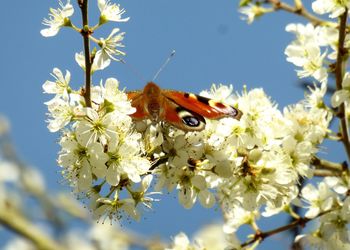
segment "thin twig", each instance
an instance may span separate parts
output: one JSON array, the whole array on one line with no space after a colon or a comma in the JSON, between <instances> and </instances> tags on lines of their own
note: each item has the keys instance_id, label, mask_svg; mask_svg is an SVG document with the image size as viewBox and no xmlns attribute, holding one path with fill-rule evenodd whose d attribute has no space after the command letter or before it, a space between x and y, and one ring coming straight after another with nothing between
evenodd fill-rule
<instances>
[{"instance_id":1,"label":"thin twig","mask_svg":"<svg viewBox=\"0 0 350 250\"><path fill-rule=\"evenodd\" d=\"M91 32L88 25L88 0L78 0L78 4L81 10L82 15L83 29L82 27L81 33L83 37L84 48L85 62L85 88L83 93L86 104L87 107L91 107L91 69L92 61L90 57L90 46L89 37L91 33Z\"/></svg>"},{"instance_id":2,"label":"thin twig","mask_svg":"<svg viewBox=\"0 0 350 250\"><path fill-rule=\"evenodd\" d=\"M332 170L322 169L315 169L313 175L314 173L314 176L322 177L333 176L340 176L341 174L340 172Z\"/></svg>"},{"instance_id":3,"label":"thin twig","mask_svg":"<svg viewBox=\"0 0 350 250\"><path fill-rule=\"evenodd\" d=\"M266 0L266 2L271 4L277 10L282 10L301 16L307 19L313 24L316 26L323 24L325 25L326 24L328 25L332 24L332 23L325 20L319 18L313 15L306 10L303 6L295 7L292 6L286 3L282 2L278 0Z\"/></svg>"},{"instance_id":4,"label":"thin twig","mask_svg":"<svg viewBox=\"0 0 350 250\"><path fill-rule=\"evenodd\" d=\"M317 170L318 169L322 170L339 171L337 172L346 170L348 166L347 162L339 163L332 162L327 160L318 158L319 157L314 157L311 162L311 164L315 166Z\"/></svg>"},{"instance_id":5,"label":"thin twig","mask_svg":"<svg viewBox=\"0 0 350 250\"><path fill-rule=\"evenodd\" d=\"M291 244L291 250L302 250L303 248L300 243L301 242L296 242L294 239L301 233L302 229L299 227L295 227L290 230L290 234L292 235ZM300 218L301 216L301 207L293 204L292 203L289 207L288 205L288 212L290 217L289 219L289 223L291 223L295 220ZM304 186L305 184L305 180L304 178L300 176L299 179L297 187L298 187L298 192L300 195L301 190Z\"/></svg>"},{"instance_id":6,"label":"thin twig","mask_svg":"<svg viewBox=\"0 0 350 250\"><path fill-rule=\"evenodd\" d=\"M266 238L278 233L286 231L298 226L304 227L307 223L321 216L330 212L335 211L331 209L323 212L317 215L316 217L312 218L305 218L307 217L297 219L292 222L288 224L272 230L264 232L260 231L256 232L253 238L241 244L241 247L245 247L257 241L262 241Z\"/></svg>"}]
</instances>

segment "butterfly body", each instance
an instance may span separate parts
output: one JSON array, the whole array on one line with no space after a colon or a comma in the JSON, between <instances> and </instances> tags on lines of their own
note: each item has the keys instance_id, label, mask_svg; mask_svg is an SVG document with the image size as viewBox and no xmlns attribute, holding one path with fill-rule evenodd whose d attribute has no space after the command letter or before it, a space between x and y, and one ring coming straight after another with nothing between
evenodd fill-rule
<instances>
[{"instance_id":1,"label":"butterfly body","mask_svg":"<svg viewBox=\"0 0 350 250\"><path fill-rule=\"evenodd\" d=\"M153 122L165 121L174 126L185 131L199 131L205 129L205 121L204 117L211 119L219 119L223 117L232 117L239 120L242 114L242 112L231 106L197 95L189 93L172 90L162 90L159 86L152 82L148 82L142 91L132 91L127 93L132 106L136 108L136 112L130 116L137 120L149 119Z\"/></svg>"}]
</instances>

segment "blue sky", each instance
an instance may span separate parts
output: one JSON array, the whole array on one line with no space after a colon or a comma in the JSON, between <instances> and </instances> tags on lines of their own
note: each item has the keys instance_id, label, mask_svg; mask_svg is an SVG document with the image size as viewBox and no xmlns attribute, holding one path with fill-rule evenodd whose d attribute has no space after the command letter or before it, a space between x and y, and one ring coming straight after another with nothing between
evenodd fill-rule
<instances>
[{"instance_id":1,"label":"blue sky","mask_svg":"<svg viewBox=\"0 0 350 250\"><path fill-rule=\"evenodd\" d=\"M293 37L284 31L286 23L302 21L302 19L286 13L277 13L264 17L252 25L248 25L240 19L240 15L237 11L237 1L184 0L170 1L165 0L131 1L122 0L118 2L127 10L126 15L131 17L130 21L119 26L126 34L124 51L128 54L125 58L129 66L114 63L106 70L95 74L93 79L96 84L102 78L115 77L129 90L142 88L149 79L150 81L173 49L177 51L175 56L155 82L163 88L174 89L197 93L201 90L210 88L212 83L233 84L235 90L240 91L245 83L249 89L260 87L277 102L281 108L303 98L303 90L296 85L298 80L292 65L286 62L283 51ZM50 190L63 190L67 188L59 183L61 179L56 162L56 156L59 149L57 142L58 134L52 134L47 130L45 120L46 107L43 103L51 98L43 93L42 85L49 77L54 67L71 71L73 85L77 88L83 83L83 73L74 60L74 53L82 50L82 41L80 36L71 30L62 29L57 36L50 38L43 38L39 32L43 28L42 19L47 16L49 7L57 7L57 1L44 1L3 1L0 18L2 25L0 68L2 80L0 95L0 113L8 117L12 125L12 136L21 157L30 164L40 169L47 180L47 185ZM125 227L147 234L157 234L164 238L169 238L181 231L191 234L203 225L219 220L221 215L219 209L206 209L196 205L192 210L185 210L178 202L174 193L162 196L162 201L155 205L153 212L148 213L140 223L125 223ZM116 24L110 23L94 36L98 37L105 36ZM75 4L74 24L79 25L80 16L79 10ZM91 14L97 11L95 0L90 0ZM275 243L285 244L282 234L274 239ZM91 24L96 24L96 15L90 19ZM134 68L142 78L129 69ZM283 221L272 221L281 225Z\"/></svg>"}]
</instances>

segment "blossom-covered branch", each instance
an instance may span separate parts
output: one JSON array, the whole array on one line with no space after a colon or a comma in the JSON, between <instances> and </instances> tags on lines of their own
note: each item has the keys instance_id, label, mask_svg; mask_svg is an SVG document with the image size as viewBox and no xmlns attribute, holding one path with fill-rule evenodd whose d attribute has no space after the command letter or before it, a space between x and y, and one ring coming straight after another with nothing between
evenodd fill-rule
<instances>
[{"instance_id":1,"label":"blossom-covered branch","mask_svg":"<svg viewBox=\"0 0 350 250\"><path fill-rule=\"evenodd\" d=\"M344 72L346 65L348 57L348 51L345 47L345 40L347 32L346 30L347 26L348 9L346 8L344 12L340 17L339 26L338 51L335 69L336 87L338 91L342 89L342 84L345 73ZM345 105L343 102L339 107L339 113L341 125L341 129L342 141L344 145L347 155L347 156L350 161L350 151L349 130L345 110Z\"/></svg>"},{"instance_id":2,"label":"blossom-covered branch","mask_svg":"<svg viewBox=\"0 0 350 250\"><path fill-rule=\"evenodd\" d=\"M347 111L350 100L350 73L346 72L347 50L350 46L350 40L346 33L349 2L345 1L317 0L312 3L312 12L308 12L301 1L296 0L294 7L277 0L255 1L243 0L240 11L251 24L256 17L281 9L305 17L310 23L290 23L285 29L296 37L285 49L286 59L297 67L298 78L309 78L316 82L308 90L303 99L280 110L262 88L250 89L244 87L242 91L233 91L233 86L215 85L209 90L200 92L200 96L173 91L163 92L159 88L144 92L124 92L115 76L93 85L90 77L94 71L104 69L126 53L120 50L125 33L118 27L113 27L107 37L98 39L94 36L102 25L112 22L124 22L129 19L121 17L125 10L108 0L97 0L100 16L90 28L87 21L87 1L79 0L83 16L82 28L78 29L69 19L73 12L73 8L69 1L59 9L52 11L52 18L43 22L50 27L43 30L42 35L54 35L63 27L69 27L80 31L84 38L84 53L76 53L75 58L86 74L86 84L82 91L72 87L70 71L53 68L52 79L43 84L44 91L54 97L46 103L49 111L48 127L51 132L61 131L59 143L61 147L58 157L63 176L74 192L78 194L99 221L122 219L127 216L139 221L145 211L151 209L154 202L159 201L163 190L171 191L176 190L179 201L185 209L191 209L197 201L204 207L209 208L217 204L222 209L225 220L223 231L230 236L231 242L225 242L226 246L237 248L251 244L255 247L268 236L303 225L312 220L320 223L315 232L297 236L296 240L301 243L317 244L331 248L350 245L346 226L350 221L350 199L348 195L350 187L350 175L346 164L333 163L318 157L323 141L331 138L335 133L330 124L336 118L334 108L340 106L338 116L341 120L341 138L349 158L350 150L347 122L349 115ZM257 226L260 216L272 217L285 211L296 219L288 225L263 232ZM207 116L220 119L205 119L194 110L203 110L202 104L212 112L224 107L243 111L238 120L228 116L223 117ZM256 233L254 239L239 243L234 234L245 224L250 225ZM180 245L188 248L191 244L186 235L180 233L174 240L173 249ZM330 73L335 72L337 89L335 93L329 86ZM340 18L340 24L334 21L325 21L320 16L328 13L330 18ZM298 205L303 216L291 210L292 204ZM197 132L187 129L199 124L204 124ZM311 181L316 176L325 177L320 181ZM203 241L199 247L211 249ZM90 42L100 48L89 49ZM327 93L332 93L330 108ZM191 105L198 105L198 109L191 109ZM301 182L306 184L301 188Z\"/></svg>"}]
</instances>

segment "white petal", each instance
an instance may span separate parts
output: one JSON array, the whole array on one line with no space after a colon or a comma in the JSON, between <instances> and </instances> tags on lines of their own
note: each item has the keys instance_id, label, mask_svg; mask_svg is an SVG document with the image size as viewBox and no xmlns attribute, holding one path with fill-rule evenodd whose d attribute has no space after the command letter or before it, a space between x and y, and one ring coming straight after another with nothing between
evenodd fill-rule
<instances>
[{"instance_id":1,"label":"white petal","mask_svg":"<svg viewBox=\"0 0 350 250\"><path fill-rule=\"evenodd\" d=\"M347 90L341 89L343 90L339 90L334 93L331 99L331 103L333 107L337 107L341 105L344 102L348 100L349 100L350 96L350 92Z\"/></svg>"},{"instance_id":2,"label":"white petal","mask_svg":"<svg viewBox=\"0 0 350 250\"><path fill-rule=\"evenodd\" d=\"M115 186L119 184L120 179L120 175L118 171L117 166L116 164L111 164L108 169L107 172L106 176L106 180L110 185Z\"/></svg>"},{"instance_id":3,"label":"white petal","mask_svg":"<svg viewBox=\"0 0 350 250\"><path fill-rule=\"evenodd\" d=\"M213 206L215 203L215 198L213 194L206 189L199 192L198 195L199 200L203 207L209 208Z\"/></svg>"},{"instance_id":4,"label":"white petal","mask_svg":"<svg viewBox=\"0 0 350 250\"><path fill-rule=\"evenodd\" d=\"M54 36L58 33L60 28L58 27L49 27L51 28L42 29L40 32L42 36L46 37L50 37Z\"/></svg>"},{"instance_id":5,"label":"white petal","mask_svg":"<svg viewBox=\"0 0 350 250\"><path fill-rule=\"evenodd\" d=\"M349 88L350 86L350 73L348 72L346 72L343 79L342 86L344 88Z\"/></svg>"},{"instance_id":6,"label":"white petal","mask_svg":"<svg viewBox=\"0 0 350 250\"><path fill-rule=\"evenodd\" d=\"M86 164L83 164L80 170L78 178L78 188L80 191L84 191L89 189L90 187L91 189L92 180L92 176L90 167L87 162Z\"/></svg>"},{"instance_id":7,"label":"white petal","mask_svg":"<svg viewBox=\"0 0 350 250\"><path fill-rule=\"evenodd\" d=\"M302 197L303 197L308 200L311 201L316 200L318 198L319 194L318 190L312 185L310 184L308 184L302 189L301 194L302 192Z\"/></svg>"},{"instance_id":8,"label":"white petal","mask_svg":"<svg viewBox=\"0 0 350 250\"><path fill-rule=\"evenodd\" d=\"M192 208L196 200L196 196L195 191L191 188L183 188L183 189L179 191L178 195L179 201L186 209L188 209Z\"/></svg>"},{"instance_id":9,"label":"white petal","mask_svg":"<svg viewBox=\"0 0 350 250\"><path fill-rule=\"evenodd\" d=\"M142 190L144 191L148 190L149 187L152 181L153 177L152 175L148 175L144 177L142 181Z\"/></svg>"},{"instance_id":10,"label":"white petal","mask_svg":"<svg viewBox=\"0 0 350 250\"><path fill-rule=\"evenodd\" d=\"M310 218L315 218L320 212L320 208L318 207L312 207L305 213L305 217Z\"/></svg>"},{"instance_id":11,"label":"white petal","mask_svg":"<svg viewBox=\"0 0 350 250\"><path fill-rule=\"evenodd\" d=\"M206 189L207 185L206 182L205 177L200 175L195 175L197 176L194 176L191 180L192 185L194 186L200 190Z\"/></svg>"},{"instance_id":12,"label":"white petal","mask_svg":"<svg viewBox=\"0 0 350 250\"><path fill-rule=\"evenodd\" d=\"M94 61L94 64L96 61L96 68L100 70L101 70L109 66L111 62L111 60L109 56L105 53L104 54L103 50L98 50L96 53Z\"/></svg>"}]
</instances>

